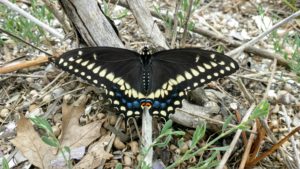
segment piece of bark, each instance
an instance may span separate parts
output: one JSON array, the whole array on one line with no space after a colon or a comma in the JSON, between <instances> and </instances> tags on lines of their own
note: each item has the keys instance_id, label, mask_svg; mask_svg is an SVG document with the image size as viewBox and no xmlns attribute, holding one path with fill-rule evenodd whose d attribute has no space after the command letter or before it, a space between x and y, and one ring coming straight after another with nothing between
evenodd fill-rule
<instances>
[{"instance_id":1,"label":"piece of bark","mask_svg":"<svg viewBox=\"0 0 300 169\"><path fill-rule=\"evenodd\" d=\"M148 7L146 7L145 1L141 0L127 0L127 2L131 11L135 17L137 21L139 26L140 26L147 37L155 44L165 49L167 49L169 48L166 42L166 40L164 36L160 30L159 29L156 23L155 23Z\"/></svg>"},{"instance_id":2,"label":"piece of bark","mask_svg":"<svg viewBox=\"0 0 300 169\"><path fill-rule=\"evenodd\" d=\"M96 0L90 0L86 1L78 0L59 0L66 14L69 18L76 29L78 33L83 39L88 46L107 46L125 48L122 42L117 35L112 26L105 16L102 12L100 6Z\"/></svg>"}]
</instances>

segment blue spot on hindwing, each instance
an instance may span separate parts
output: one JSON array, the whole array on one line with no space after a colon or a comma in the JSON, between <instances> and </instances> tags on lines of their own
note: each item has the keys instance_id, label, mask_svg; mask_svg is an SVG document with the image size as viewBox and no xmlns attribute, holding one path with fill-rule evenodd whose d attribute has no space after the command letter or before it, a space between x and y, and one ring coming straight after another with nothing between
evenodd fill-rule
<instances>
[{"instance_id":1,"label":"blue spot on hindwing","mask_svg":"<svg viewBox=\"0 0 300 169\"><path fill-rule=\"evenodd\" d=\"M140 106L140 102L136 100L133 102L133 107L135 108L139 108Z\"/></svg>"},{"instance_id":2,"label":"blue spot on hindwing","mask_svg":"<svg viewBox=\"0 0 300 169\"><path fill-rule=\"evenodd\" d=\"M152 104L153 108L159 108L160 106L160 102L158 101L154 101L153 106Z\"/></svg>"},{"instance_id":3,"label":"blue spot on hindwing","mask_svg":"<svg viewBox=\"0 0 300 169\"><path fill-rule=\"evenodd\" d=\"M162 109L166 108L167 104L166 103L162 103L160 104L161 108Z\"/></svg>"},{"instance_id":4,"label":"blue spot on hindwing","mask_svg":"<svg viewBox=\"0 0 300 169\"><path fill-rule=\"evenodd\" d=\"M127 109L131 109L133 106L133 104L131 102L127 102Z\"/></svg>"}]
</instances>

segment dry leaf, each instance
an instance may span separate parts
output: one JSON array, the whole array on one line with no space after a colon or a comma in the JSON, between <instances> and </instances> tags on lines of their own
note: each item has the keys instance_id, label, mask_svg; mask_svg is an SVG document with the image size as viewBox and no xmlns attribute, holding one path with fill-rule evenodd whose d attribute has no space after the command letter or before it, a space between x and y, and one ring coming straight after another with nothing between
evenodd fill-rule
<instances>
[{"instance_id":1,"label":"dry leaf","mask_svg":"<svg viewBox=\"0 0 300 169\"><path fill-rule=\"evenodd\" d=\"M78 169L87 168L92 169L97 167L101 164L101 160L104 159L109 159L113 157L113 155L105 151L104 147L108 144L110 140L110 136L108 135L106 136L105 136L95 143L89 147L89 150L85 157L75 166L74 165L74 169Z\"/></svg>"},{"instance_id":2,"label":"dry leaf","mask_svg":"<svg viewBox=\"0 0 300 169\"><path fill-rule=\"evenodd\" d=\"M102 121L96 121L83 126L80 126L79 121L80 115L84 112L85 108L85 104L87 100L86 96L81 96L76 102L71 105L67 105L64 101L62 108L62 115L63 113L62 122L62 131L61 144L65 146L71 147L76 147L87 146L98 138L100 137L100 129L102 125Z\"/></svg>"},{"instance_id":3,"label":"dry leaf","mask_svg":"<svg viewBox=\"0 0 300 169\"><path fill-rule=\"evenodd\" d=\"M67 105L66 103L63 103L62 114L63 112L62 123L62 137L60 138L60 142L62 146L68 146L71 150L75 149L79 147L87 147L90 143L94 141L100 137L100 129L102 125L103 121L96 121L92 123L82 126L79 125L79 119L85 108L85 104L87 100L85 96L81 96L75 103L71 105ZM34 129L30 121L22 116L17 125L17 137L11 141L22 153L32 164L40 168L46 169L55 168L64 168L64 166L58 165L55 163L55 160L59 159L59 155L53 154L55 149L51 147L43 142L38 134ZM96 154L95 158L105 158L110 157L110 153L103 153L103 150L98 149L99 153L101 153L101 156ZM94 164L89 161L90 157L83 159L88 159L88 163ZM99 148L99 144L97 147ZM84 164L84 160L80 160L83 161Z\"/></svg>"},{"instance_id":4,"label":"dry leaf","mask_svg":"<svg viewBox=\"0 0 300 169\"><path fill-rule=\"evenodd\" d=\"M49 162L56 156L52 153L53 148L43 142L40 137L35 131L30 121L23 116L22 116L20 120L18 121L17 126L17 135L15 139L11 140L11 141L22 153L32 164L40 168L46 169L51 168Z\"/></svg>"}]
</instances>

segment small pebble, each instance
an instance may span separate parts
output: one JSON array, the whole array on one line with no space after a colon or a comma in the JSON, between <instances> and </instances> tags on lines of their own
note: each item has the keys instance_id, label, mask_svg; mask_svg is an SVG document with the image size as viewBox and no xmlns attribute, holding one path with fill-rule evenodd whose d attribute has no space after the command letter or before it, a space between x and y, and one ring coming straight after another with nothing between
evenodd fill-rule
<instances>
[{"instance_id":1,"label":"small pebble","mask_svg":"<svg viewBox=\"0 0 300 169\"><path fill-rule=\"evenodd\" d=\"M288 92L286 91L279 91L278 93L279 97L278 95L278 101L280 101L280 103L288 105L288 104L295 103L296 99L295 96L294 96Z\"/></svg>"},{"instance_id":2,"label":"small pebble","mask_svg":"<svg viewBox=\"0 0 300 169\"><path fill-rule=\"evenodd\" d=\"M113 115L114 116L110 116L109 120L109 124L113 126L116 124L117 118L117 117Z\"/></svg>"},{"instance_id":3,"label":"small pebble","mask_svg":"<svg viewBox=\"0 0 300 169\"><path fill-rule=\"evenodd\" d=\"M123 150L126 146L118 137L116 137L113 144L114 144L114 147L119 150Z\"/></svg>"},{"instance_id":4,"label":"small pebble","mask_svg":"<svg viewBox=\"0 0 300 169\"><path fill-rule=\"evenodd\" d=\"M89 120L87 115L82 115L79 120L79 123L82 124L87 124L88 120Z\"/></svg>"},{"instance_id":5,"label":"small pebble","mask_svg":"<svg viewBox=\"0 0 300 169\"><path fill-rule=\"evenodd\" d=\"M124 165L127 166L131 166L132 165L132 161L130 157L126 155L124 157Z\"/></svg>"},{"instance_id":6,"label":"small pebble","mask_svg":"<svg viewBox=\"0 0 300 169\"><path fill-rule=\"evenodd\" d=\"M184 144L178 149L180 149L180 153L185 153L189 148L188 143L186 142L182 143Z\"/></svg>"},{"instance_id":7,"label":"small pebble","mask_svg":"<svg viewBox=\"0 0 300 169\"><path fill-rule=\"evenodd\" d=\"M53 120L55 124L58 123L60 123L62 120L62 113L55 113L53 117Z\"/></svg>"},{"instance_id":8,"label":"small pebble","mask_svg":"<svg viewBox=\"0 0 300 169\"><path fill-rule=\"evenodd\" d=\"M60 130L59 126L55 125L56 126L52 126L52 129L55 136L58 137L60 134L61 132L61 128Z\"/></svg>"},{"instance_id":9,"label":"small pebble","mask_svg":"<svg viewBox=\"0 0 300 169\"><path fill-rule=\"evenodd\" d=\"M35 110L35 109L39 107L39 106L35 104L31 104L29 107L29 112L31 112Z\"/></svg>"},{"instance_id":10,"label":"small pebble","mask_svg":"<svg viewBox=\"0 0 300 169\"><path fill-rule=\"evenodd\" d=\"M134 155L138 153L139 151L139 146L137 141L131 141L129 144L130 147L132 152Z\"/></svg>"},{"instance_id":11,"label":"small pebble","mask_svg":"<svg viewBox=\"0 0 300 169\"><path fill-rule=\"evenodd\" d=\"M100 120L104 118L105 118L105 114L103 113L98 113L97 116L98 119Z\"/></svg>"},{"instance_id":12,"label":"small pebble","mask_svg":"<svg viewBox=\"0 0 300 169\"><path fill-rule=\"evenodd\" d=\"M292 92L293 91L293 87L288 83L285 83L284 87L284 91L285 90L289 92Z\"/></svg>"},{"instance_id":13,"label":"small pebble","mask_svg":"<svg viewBox=\"0 0 300 169\"><path fill-rule=\"evenodd\" d=\"M52 99L53 98L51 94L48 94L44 96L42 102L45 103L50 103L50 102Z\"/></svg>"},{"instance_id":14,"label":"small pebble","mask_svg":"<svg viewBox=\"0 0 300 169\"><path fill-rule=\"evenodd\" d=\"M6 118L9 114L9 110L5 108L1 110L0 115L1 118Z\"/></svg>"},{"instance_id":15,"label":"small pebble","mask_svg":"<svg viewBox=\"0 0 300 169\"><path fill-rule=\"evenodd\" d=\"M63 101L67 103L68 104L70 104L72 99L72 96L69 94L68 94L63 97Z\"/></svg>"},{"instance_id":16,"label":"small pebble","mask_svg":"<svg viewBox=\"0 0 300 169\"><path fill-rule=\"evenodd\" d=\"M178 147L173 144L171 144L170 147L170 151L175 151L177 148Z\"/></svg>"}]
</instances>

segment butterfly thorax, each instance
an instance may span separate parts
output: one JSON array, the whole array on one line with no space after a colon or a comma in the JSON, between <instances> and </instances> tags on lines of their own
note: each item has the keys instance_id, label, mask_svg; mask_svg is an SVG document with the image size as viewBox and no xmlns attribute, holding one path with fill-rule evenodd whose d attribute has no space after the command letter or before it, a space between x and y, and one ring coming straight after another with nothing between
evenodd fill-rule
<instances>
[{"instance_id":1,"label":"butterfly thorax","mask_svg":"<svg viewBox=\"0 0 300 169\"><path fill-rule=\"evenodd\" d=\"M143 66L142 73L142 85L143 93L147 95L149 92L150 85L151 79L150 75L151 73L151 59L152 55L148 47L144 47L142 50L142 53L140 55L141 62Z\"/></svg>"},{"instance_id":2,"label":"butterfly thorax","mask_svg":"<svg viewBox=\"0 0 300 169\"><path fill-rule=\"evenodd\" d=\"M148 47L143 47L142 52L140 55L142 64L145 66L147 66L151 63L151 59L152 55Z\"/></svg>"}]
</instances>

